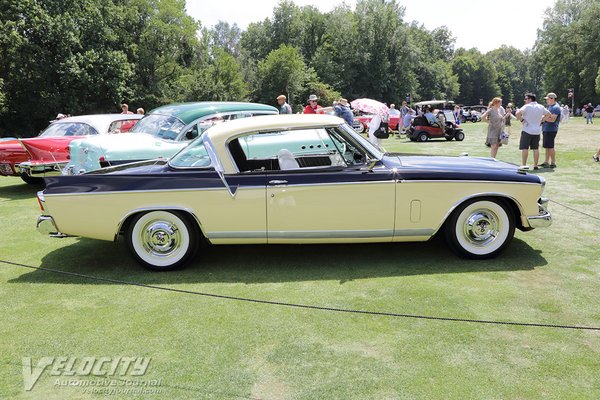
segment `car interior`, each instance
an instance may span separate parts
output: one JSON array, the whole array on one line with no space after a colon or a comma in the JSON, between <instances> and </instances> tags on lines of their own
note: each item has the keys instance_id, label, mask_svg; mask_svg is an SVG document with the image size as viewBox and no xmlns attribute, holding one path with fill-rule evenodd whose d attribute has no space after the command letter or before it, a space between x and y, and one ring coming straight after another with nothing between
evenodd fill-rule
<instances>
[{"instance_id":1,"label":"car interior","mask_svg":"<svg viewBox=\"0 0 600 400\"><path fill-rule=\"evenodd\" d=\"M291 131L258 133L236 138L229 142L228 147L233 160L241 173L288 170L300 170L309 168L318 169L333 167L346 167L352 165L363 165L366 159L364 152L345 139L334 129L317 128L319 129L304 129Z\"/></svg>"}]
</instances>

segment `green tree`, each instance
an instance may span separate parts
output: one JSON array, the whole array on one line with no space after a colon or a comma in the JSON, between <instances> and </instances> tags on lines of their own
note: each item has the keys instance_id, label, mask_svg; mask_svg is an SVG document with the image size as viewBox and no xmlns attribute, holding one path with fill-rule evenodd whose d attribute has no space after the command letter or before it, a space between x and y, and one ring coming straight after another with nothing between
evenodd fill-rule
<instances>
[{"instance_id":1,"label":"green tree","mask_svg":"<svg viewBox=\"0 0 600 400\"><path fill-rule=\"evenodd\" d=\"M501 95L499 87L497 83L497 73L493 63L476 49L464 50L466 49L460 49L456 51L452 66L453 73L457 75L460 86L460 93L456 100L460 103L467 104L479 104L480 100L486 103L496 96Z\"/></svg>"},{"instance_id":2,"label":"green tree","mask_svg":"<svg viewBox=\"0 0 600 400\"><path fill-rule=\"evenodd\" d=\"M266 58L258 64L258 71L259 81L255 93L255 99L261 102L269 104L273 103L278 95L282 94L286 95L290 104L296 101L301 101L298 97L301 93L304 87L306 80L306 66L298 48L282 45L276 50L273 50Z\"/></svg>"}]
</instances>

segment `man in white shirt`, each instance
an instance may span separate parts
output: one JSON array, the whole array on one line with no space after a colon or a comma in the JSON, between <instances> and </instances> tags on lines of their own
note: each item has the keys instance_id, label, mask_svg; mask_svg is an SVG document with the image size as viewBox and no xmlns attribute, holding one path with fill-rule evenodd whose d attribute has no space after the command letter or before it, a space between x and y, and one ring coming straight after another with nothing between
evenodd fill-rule
<instances>
[{"instance_id":1,"label":"man in white shirt","mask_svg":"<svg viewBox=\"0 0 600 400\"><path fill-rule=\"evenodd\" d=\"M519 148L522 152L522 165L526 167L529 151L529 149L533 150L534 158L534 170L539 169L538 165L539 159L539 144L541 132L541 125L551 114L545 107L537 103L535 94L527 93L525 96L525 104L521 109L517 110L516 116L523 124L520 141Z\"/></svg>"}]
</instances>

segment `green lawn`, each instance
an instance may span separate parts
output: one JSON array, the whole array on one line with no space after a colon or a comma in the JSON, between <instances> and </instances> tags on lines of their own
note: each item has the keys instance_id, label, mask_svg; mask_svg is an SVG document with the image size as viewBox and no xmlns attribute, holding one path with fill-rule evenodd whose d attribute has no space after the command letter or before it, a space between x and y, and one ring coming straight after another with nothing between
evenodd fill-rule
<instances>
[{"instance_id":1,"label":"green lawn","mask_svg":"<svg viewBox=\"0 0 600 400\"><path fill-rule=\"evenodd\" d=\"M86 399L104 396L86 393L82 387L59 387L48 369L30 393L23 390L22 357L32 357L35 364L43 356L148 357L152 359L144 379L160 379L160 395L120 395L124 398L257 399L480 399L600 398L600 332L503 326L371 316L298 309L202 297L84 279L0 264L0 398ZM215 246L188 269L170 273L150 273L132 261L122 240L117 244L76 238L50 239L34 231L39 208L34 196L37 189L14 178L1 178L0 183L0 214L6 238L0 242L0 259L32 265L174 288L235 296L345 308L452 317L600 326L600 223L552 203L554 226L526 233L518 232L510 248L497 259L479 262L457 259L443 243L309 246ZM580 118L562 127L557 140L558 169L542 172L547 180L547 197L600 217L600 165L590 158L600 143L600 123L588 128ZM487 155L489 150L483 146L486 125L466 123L466 141L412 143L391 138L385 142L386 150L413 153ZM510 145L501 147L497 158L519 164L518 126L514 126Z\"/></svg>"}]
</instances>

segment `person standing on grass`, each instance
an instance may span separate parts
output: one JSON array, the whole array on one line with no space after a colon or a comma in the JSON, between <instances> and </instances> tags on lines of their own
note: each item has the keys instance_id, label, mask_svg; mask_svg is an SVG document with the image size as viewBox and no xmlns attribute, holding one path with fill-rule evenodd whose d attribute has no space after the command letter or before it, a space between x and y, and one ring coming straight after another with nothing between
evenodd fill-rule
<instances>
[{"instance_id":1,"label":"person standing on grass","mask_svg":"<svg viewBox=\"0 0 600 400\"><path fill-rule=\"evenodd\" d=\"M528 92L525 96L525 105L517 111L516 116L523 124L519 146L522 153L522 166L526 166L528 158L529 150L533 150L534 160L534 170L539 169L538 163L539 161L539 144L541 132L541 124L550 113L545 107L536 102L536 95Z\"/></svg>"},{"instance_id":2,"label":"person standing on grass","mask_svg":"<svg viewBox=\"0 0 600 400\"><path fill-rule=\"evenodd\" d=\"M277 102L279 106L279 114L292 114L292 110L291 106L287 103L287 99L285 95L279 95L277 98Z\"/></svg>"},{"instance_id":3,"label":"person standing on grass","mask_svg":"<svg viewBox=\"0 0 600 400\"><path fill-rule=\"evenodd\" d=\"M322 107L318 105L318 99L317 95L311 94L308 100L308 104L305 108L303 112L305 114L323 114Z\"/></svg>"},{"instance_id":4,"label":"person standing on grass","mask_svg":"<svg viewBox=\"0 0 600 400\"><path fill-rule=\"evenodd\" d=\"M568 123L570 115L570 110L568 106L569 105L563 105L562 110L561 118L561 122L564 124Z\"/></svg>"},{"instance_id":5,"label":"person standing on grass","mask_svg":"<svg viewBox=\"0 0 600 400\"><path fill-rule=\"evenodd\" d=\"M556 101L556 94L551 92L545 97L547 104L547 110L551 113L545 119L542 125L543 143L543 147L545 150L545 161L540 166L544 168L556 168L556 163L555 140L558 130L561 117L561 108Z\"/></svg>"},{"instance_id":6,"label":"person standing on grass","mask_svg":"<svg viewBox=\"0 0 600 400\"><path fill-rule=\"evenodd\" d=\"M509 102L506 108L506 111L503 118L504 118L504 122L505 130L510 137L511 131L512 120L514 120L518 119L514 116L513 111L513 104Z\"/></svg>"},{"instance_id":7,"label":"person standing on grass","mask_svg":"<svg viewBox=\"0 0 600 400\"><path fill-rule=\"evenodd\" d=\"M488 129L486 142L490 144L491 150L491 157L495 159L499 147L501 138L500 137L503 131L504 123L504 116L501 111L502 98L496 97L490 102L488 110L482 115L482 120L488 122Z\"/></svg>"},{"instance_id":8,"label":"person standing on grass","mask_svg":"<svg viewBox=\"0 0 600 400\"><path fill-rule=\"evenodd\" d=\"M586 113L586 125L591 123L592 125L593 123L593 119L594 107L593 107L591 102L586 106L584 106L584 109Z\"/></svg>"}]
</instances>

